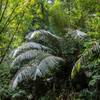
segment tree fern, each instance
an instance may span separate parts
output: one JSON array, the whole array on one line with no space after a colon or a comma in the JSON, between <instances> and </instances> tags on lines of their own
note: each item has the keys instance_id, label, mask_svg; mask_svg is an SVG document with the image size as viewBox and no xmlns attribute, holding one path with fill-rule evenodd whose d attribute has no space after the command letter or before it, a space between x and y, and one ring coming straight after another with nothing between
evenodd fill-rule
<instances>
[{"instance_id":1,"label":"tree fern","mask_svg":"<svg viewBox=\"0 0 100 100\"><path fill-rule=\"evenodd\" d=\"M18 70L13 79L11 83L11 87L14 88L16 88L18 84L25 80L29 79L36 80L38 76L40 78L45 78L52 77L57 72L59 68L65 64L66 59L62 54L62 49L60 47L60 43L63 44L61 40L63 39L59 37L55 35L54 35L48 31L42 30L38 30L28 34L26 37L27 42L25 43L24 43L16 49L14 50L11 57L13 57L13 60L11 66L11 70L17 66L17 70ZM82 62L78 63L78 67L79 69ZM64 57L62 58L58 56L58 52L60 52L60 56ZM76 68L76 67L74 67L75 69L71 72L74 73L74 70L76 70ZM77 66L77 64L75 65L75 66ZM34 43L37 42L39 43ZM44 46L45 45L47 46Z\"/></svg>"},{"instance_id":2,"label":"tree fern","mask_svg":"<svg viewBox=\"0 0 100 100\"><path fill-rule=\"evenodd\" d=\"M38 75L38 77L44 77L49 76L53 74L52 70L57 70L62 62L63 64L64 62L64 60L62 58L53 56L49 56L47 57L40 62L40 64L35 65L34 63L33 66L27 67L20 68L22 69L18 71L12 81L11 86L13 88L17 88L15 87L19 84L17 83L20 83L24 80L31 79L36 80Z\"/></svg>"},{"instance_id":3,"label":"tree fern","mask_svg":"<svg viewBox=\"0 0 100 100\"><path fill-rule=\"evenodd\" d=\"M26 43L24 43L12 52L11 56L13 59L11 66L11 71L14 67L15 68L15 70L17 65L17 70L18 70L13 79L11 83L11 87L14 88L16 88L18 84L25 80L27 80L29 78L35 80L37 79L37 77L43 78L45 77L49 78L47 77L54 75L57 70L58 70L61 65L65 63L64 59L59 57L56 57L56 54L54 48L58 46L60 41L59 41L61 38L52 34L48 31L42 30L38 30L36 31L32 32L34 33L28 33L30 34L26 37L27 41ZM43 42L41 42L42 43L45 41L47 41L43 44L47 43L48 46L50 44L52 47L52 49L48 47L41 44L40 44L40 41L42 40ZM39 42L39 43L35 43L36 41ZM31 42L28 42L29 41L31 40ZM53 55L54 53L55 55L55 56ZM55 43L56 43L57 43L56 45ZM55 45L54 47L54 43Z\"/></svg>"}]
</instances>

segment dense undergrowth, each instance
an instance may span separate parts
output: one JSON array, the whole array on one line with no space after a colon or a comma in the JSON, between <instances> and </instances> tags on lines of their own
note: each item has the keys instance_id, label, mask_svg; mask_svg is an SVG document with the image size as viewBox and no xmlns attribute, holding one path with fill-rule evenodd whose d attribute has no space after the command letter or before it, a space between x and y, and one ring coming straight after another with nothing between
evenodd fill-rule
<instances>
[{"instance_id":1,"label":"dense undergrowth","mask_svg":"<svg viewBox=\"0 0 100 100\"><path fill-rule=\"evenodd\" d=\"M100 58L100 0L26 0L0 0L0 100L100 100Z\"/></svg>"}]
</instances>

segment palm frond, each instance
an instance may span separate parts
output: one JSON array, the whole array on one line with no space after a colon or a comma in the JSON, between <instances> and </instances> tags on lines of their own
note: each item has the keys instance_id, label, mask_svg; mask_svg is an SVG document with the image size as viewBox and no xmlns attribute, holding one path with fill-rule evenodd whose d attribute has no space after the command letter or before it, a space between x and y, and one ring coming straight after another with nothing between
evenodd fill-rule
<instances>
[{"instance_id":1,"label":"palm frond","mask_svg":"<svg viewBox=\"0 0 100 100\"><path fill-rule=\"evenodd\" d=\"M11 87L14 88L16 88L18 84L22 82L24 80L31 79L36 80L38 76L39 77L47 77L51 75L55 72L56 72L57 69L59 69L61 63L64 63L64 60L62 58L53 56L49 56L47 57L40 62L41 63L37 65L33 65L33 67L23 67L20 71L19 69L18 74L17 72L11 83Z\"/></svg>"},{"instance_id":2,"label":"palm frond","mask_svg":"<svg viewBox=\"0 0 100 100\"><path fill-rule=\"evenodd\" d=\"M40 50L47 51L51 53L54 52L53 50L45 46L38 43L32 42L27 42L29 43L24 43L16 49L13 51L12 50L13 54L12 52L12 57L14 58L19 55L21 54L19 53L22 53L28 50L35 50L33 49Z\"/></svg>"},{"instance_id":3,"label":"palm frond","mask_svg":"<svg viewBox=\"0 0 100 100\"><path fill-rule=\"evenodd\" d=\"M94 56L99 57L100 57L100 47L99 43L94 43L93 47L87 50L85 50L85 53L84 51L82 55L79 59L79 61L78 59L74 66L72 70L71 75L72 79L74 79L77 74L78 76L78 74L80 71L82 67L82 65L86 64L90 59L94 59L96 57Z\"/></svg>"}]
</instances>

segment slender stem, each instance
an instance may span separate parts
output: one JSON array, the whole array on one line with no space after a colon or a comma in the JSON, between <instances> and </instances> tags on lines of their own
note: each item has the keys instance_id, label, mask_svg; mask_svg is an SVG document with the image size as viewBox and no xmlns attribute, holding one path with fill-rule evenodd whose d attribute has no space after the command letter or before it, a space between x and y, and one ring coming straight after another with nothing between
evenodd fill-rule
<instances>
[{"instance_id":1,"label":"slender stem","mask_svg":"<svg viewBox=\"0 0 100 100\"><path fill-rule=\"evenodd\" d=\"M10 23L10 22L14 20L15 17L16 19L17 13L13 18L9 20L9 23L8 21L6 25L7 27Z\"/></svg>"},{"instance_id":2,"label":"slender stem","mask_svg":"<svg viewBox=\"0 0 100 100\"><path fill-rule=\"evenodd\" d=\"M2 9L2 0L0 0L0 15L1 17Z\"/></svg>"},{"instance_id":3,"label":"slender stem","mask_svg":"<svg viewBox=\"0 0 100 100\"><path fill-rule=\"evenodd\" d=\"M1 16L0 21L1 22L6 10L8 5L8 0L7 0L5 6L5 7ZM2 3L1 5L1 11L2 9ZM2 1L1 0L1 2L2 2Z\"/></svg>"},{"instance_id":4,"label":"slender stem","mask_svg":"<svg viewBox=\"0 0 100 100\"><path fill-rule=\"evenodd\" d=\"M14 38L15 34L11 37L11 40L9 42L4 54L1 59L0 64L2 63L5 57L10 46ZM14 33L17 31L20 23L19 22Z\"/></svg>"},{"instance_id":5,"label":"slender stem","mask_svg":"<svg viewBox=\"0 0 100 100\"><path fill-rule=\"evenodd\" d=\"M16 32L18 29L22 19L24 16L25 11L24 13L23 11L23 13L20 20L19 20L16 28L14 34L11 38L11 40L10 40L6 49L4 53L4 54L1 59L0 64L2 63L8 51L13 40L15 35L16 35L17 32Z\"/></svg>"},{"instance_id":6,"label":"slender stem","mask_svg":"<svg viewBox=\"0 0 100 100\"><path fill-rule=\"evenodd\" d=\"M13 13L18 6L18 4L17 4L12 11L5 23L3 27L0 32L1 34L3 32L6 27L8 22L9 22L10 19L13 14Z\"/></svg>"}]
</instances>

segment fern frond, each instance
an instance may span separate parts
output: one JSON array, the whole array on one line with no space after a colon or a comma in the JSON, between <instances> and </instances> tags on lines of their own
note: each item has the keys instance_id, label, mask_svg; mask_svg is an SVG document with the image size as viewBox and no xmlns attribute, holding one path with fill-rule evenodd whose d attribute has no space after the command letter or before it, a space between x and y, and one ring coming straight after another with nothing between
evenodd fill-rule
<instances>
[{"instance_id":1,"label":"fern frond","mask_svg":"<svg viewBox=\"0 0 100 100\"><path fill-rule=\"evenodd\" d=\"M19 55L21 54L19 53L22 53L28 50L35 50L33 49L40 50L47 51L51 53L51 52L55 52L53 50L45 46L38 43L32 42L27 42L29 43L24 43L16 49L13 51L12 57L14 58Z\"/></svg>"},{"instance_id":2,"label":"fern frond","mask_svg":"<svg viewBox=\"0 0 100 100\"><path fill-rule=\"evenodd\" d=\"M59 67L59 66L62 62L64 65L64 59L63 59L59 57L51 56L49 56L47 57L40 62L40 63L37 67L38 70L43 74L42 77L46 75L52 75L52 71L56 71ZM37 78L35 77L34 77L35 79ZM36 76L37 76L37 75L36 74ZM40 75L40 77L41 77L41 76Z\"/></svg>"},{"instance_id":3,"label":"fern frond","mask_svg":"<svg viewBox=\"0 0 100 100\"><path fill-rule=\"evenodd\" d=\"M57 39L61 39L61 38L53 34L48 31L44 30L36 30L36 31L29 33L26 37L27 40L43 40L47 38L51 38L52 40L52 38L55 39L53 38Z\"/></svg>"},{"instance_id":4,"label":"fern frond","mask_svg":"<svg viewBox=\"0 0 100 100\"><path fill-rule=\"evenodd\" d=\"M40 62L41 63L37 65L33 65L33 67L25 67L18 71L18 72L13 79L11 83L11 87L14 88L16 88L18 84L22 82L24 80L31 79L36 80L38 76L39 77L46 77L54 74L55 71L56 73L56 71L60 66L61 63L64 63L64 60L62 58L53 56L49 56L47 57Z\"/></svg>"},{"instance_id":5,"label":"fern frond","mask_svg":"<svg viewBox=\"0 0 100 100\"><path fill-rule=\"evenodd\" d=\"M88 37L87 36L87 34L79 30L76 30L72 32L71 35L76 39L80 38L81 39Z\"/></svg>"},{"instance_id":6,"label":"fern frond","mask_svg":"<svg viewBox=\"0 0 100 100\"><path fill-rule=\"evenodd\" d=\"M14 78L13 78L11 82L10 87L14 89L15 88L16 88L19 83L26 79L30 78L31 80L32 76L35 76L33 74L35 70L34 71L35 66L34 68L32 67L22 67L16 74Z\"/></svg>"},{"instance_id":7,"label":"fern frond","mask_svg":"<svg viewBox=\"0 0 100 100\"><path fill-rule=\"evenodd\" d=\"M72 70L71 74L71 78L74 79L77 74L78 76L78 72L79 73L82 66L83 65L87 63L90 59L94 59L96 57L94 56L99 57L100 57L100 45L97 43L95 43L92 48L91 48L87 50L85 50L85 53L84 51L82 55L77 62L75 64Z\"/></svg>"},{"instance_id":8,"label":"fern frond","mask_svg":"<svg viewBox=\"0 0 100 100\"><path fill-rule=\"evenodd\" d=\"M11 68L16 65L19 65L23 63L31 60L36 58L38 56L42 54L47 54L48 56L48 53L44 53L43 51L37 50L29 50L26 52L21 54L14 59L11 65Z\"/></svg>"}]
</instances>

